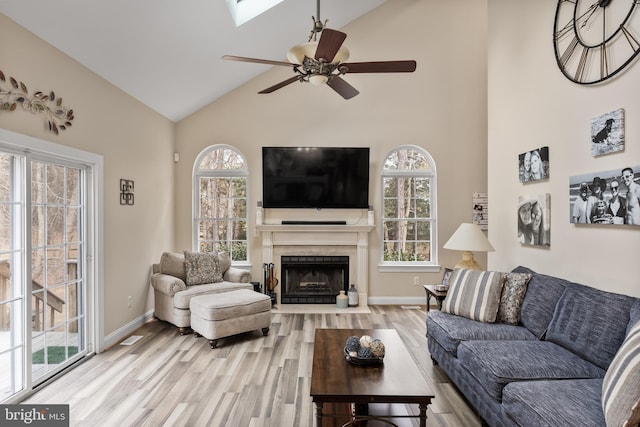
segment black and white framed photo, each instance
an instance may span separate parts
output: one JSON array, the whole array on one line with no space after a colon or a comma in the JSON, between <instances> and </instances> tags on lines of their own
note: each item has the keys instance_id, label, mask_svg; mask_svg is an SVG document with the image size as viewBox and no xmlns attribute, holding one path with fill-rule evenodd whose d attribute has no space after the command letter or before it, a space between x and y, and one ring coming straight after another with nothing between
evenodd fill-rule
<instances>
[{"instance_id":1,"label":"black and white framed photo","mask_svg":"<svg viewBox=\"0 0 640 427\"><path fill-rule=\"evenodd\" d=\"M550 193L544 194L519 196L518 203L517 219L518 227L518 240L524 245L541 246L550 247Z\"/></svg>"},{"instance_id":2,"label":"black and white framed photo","mask_svg":"<svg viewBox=\"0 0 640 427\"><path fill-rule=\"evenodd\" d=\"M548 178L549 176L549 147L542 147L519 154L518 158L519 174L519 181L522 183L536 181Z\"/></svg>"},{"instance_id":3,"label":"black and white framed photo","mask_svg":"<svg viewBox=\"0 0 640 427\"><path fill-rule=\"evenodd\" d=\"M624 166L618 169L574 176L569 177L569 202L570 222L576 224L634 225L640 227L640 166L628 167Z\"/></svg>"},{"instance_id":4,"label":"black and white framed photo","mask_svg":"<svg viewBox=\"0 0 640 427\"><path fill-rule=\"evenodd\" d=\"M591 152L593 157L599 156L616 152L623 151L625 146L624 133L624 109L619 109L592 119L591 124Z\"/></svg>"}]
</instances>

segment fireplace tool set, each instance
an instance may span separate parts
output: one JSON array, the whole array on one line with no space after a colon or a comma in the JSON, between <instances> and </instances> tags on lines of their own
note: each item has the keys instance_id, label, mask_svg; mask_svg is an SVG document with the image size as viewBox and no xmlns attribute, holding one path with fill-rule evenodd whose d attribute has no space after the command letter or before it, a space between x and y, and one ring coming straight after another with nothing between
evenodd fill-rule
<instances>
[{"instance_id":1,"label":"fireplace tool set","mask_svg":"<svg viewBox=\"0 0 640 427\"><path fill-rule=\"evenodd\" d=\"M270 296L272 304L276 304L276 299L275 288L278 284L278 280L276 277L275 267L273 263L263 263L263 280L265 293Z\"/></svg>"}]
</instances>

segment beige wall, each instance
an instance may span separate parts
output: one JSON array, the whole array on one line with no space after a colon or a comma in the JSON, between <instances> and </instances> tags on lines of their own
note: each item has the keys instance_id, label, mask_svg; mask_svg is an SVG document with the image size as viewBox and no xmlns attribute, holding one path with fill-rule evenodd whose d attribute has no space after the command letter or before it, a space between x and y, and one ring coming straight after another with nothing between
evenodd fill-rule
<instances>
[{"instance_id":1,"label":"beige wall","mask_svg":"<svg viewBox=\"0 0 640 427\"><path fill-rule=\"evenodd\" d=\"M417 72L410 74L370 75L349 75L344 78L360 91L360 95L346 102L329 88L296 83L269 95L258 95L257 92L289 77L292 72L284 67L271 70L179 123L176 132L176 148L182 157L176 169L176 249L191 249L192 206L191 185L193 162L202 149L214 144L228 144L237 148L246 156L250 169L250 226L253 230L256 201L261 200L261 147L266 145L299 146L371 146L370 199L379 219L381 204L379 175L382 161L396 145L413 144L423 147L433 156L438 169L439 247L443 244L460 223L471 220L472 192L486 191L486 2L473 0L438 1L392 0L345 28L352 61L417 59ZM441 273L380 273L377 267L381 250L379 225L370 235L369 297L398 301L425 296L422 288L413 285L413 276L419 276L424 284L439 280ZM320 219L342 215L358 218L363 212L297 211L287 215L297 219ZM259 238L251 233L250 248L253 276L259 279L261 275L262 255ZM440 263L445 266L453 266L461 256L456 252L440 250ZM228 63L229 73L237 68L258 66L244 63ZM227 52L236 55L259 56L259 52ZM288 214L270 212L272 218ZM301 42L306 40L306 34L300 34Z\"/></svg>"},{"instance_id":2,"label":"beige wall","mask_svg":"<svg viewBox=\"0 0 640 427\"><path fill-rule=\"evenodd\" d=\"M553 50L552 33L556 1L489 0L489 118L488 125L490 225L489 237L497 251L489 255L489 266L493 269L507 269L519 264L527 265L535 270L567 278L603 289L640 297L639 277L640 227L624 226L578 226L569 223L569 176L620 169L625 166L640 166L640 64L636 64L614 81L594 87L576 85L565 78L556 65ZM517 241L516 211L518 195L551 193L551 247L547 249L521 246ZM593 158L590 153L590 120L619 108L625 108L625 152ZM541 146L549 146L551 167L549 179L543 182L523 185L518 182L516 155Z\"/></svg>"},{"instance_id":3,"label":"beige wall","mask_svg":"<svg viewBox=\"0 0 640 427\"><path fill-rule=\"evenodd\" d=\"M7 78L12 76L26 84L31 94L36 90L53 91L76 113L72 128L57 135L45 130L43 116L24 111L20 108L13 112L0 111L0 128L36 137L44 140L98 154L104 156L104 312L104 333L108 336L152 309L149 293L148 277L151 263L158 261L162 250L171 248L173 244L172 227L174 221L173 208L173 154L174 124L146 107L13 22L0 13L0 68ZM119 178L132 179L135 183L135 206L119 206ZM133 296L132 309L127 309L127 296Z\"/></svg>"}]
</instances>

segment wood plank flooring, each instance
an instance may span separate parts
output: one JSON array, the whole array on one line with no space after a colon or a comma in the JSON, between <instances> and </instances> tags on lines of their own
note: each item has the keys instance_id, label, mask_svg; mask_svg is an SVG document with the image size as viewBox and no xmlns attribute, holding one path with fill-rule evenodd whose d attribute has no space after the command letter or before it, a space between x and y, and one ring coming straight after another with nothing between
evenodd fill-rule
<instances>
[{"instance_id":1,"label":"wood plank flooring","mask_svg":"<svg viewBox=\"0 0 640 427\"><path fill-rule=\"evenodd\" d=\"M217 349L210 349L207 339L179 335L176 327L153 319L134 332L143 339L130 346L117 345L85 362L29 397L23 403L42 404L70 403L71 426L142 426L309 427L314 427L314 408L309 394L314 332L316 328L389 328L396 329L419 368L421 374L431 384L436 396L428 410L427 427L467 427L480 426L480 420L465 402L440 368L432 366L426 345L424 305L419 309L404 309L399 306L371 306L371 314L288 314L273 312L271 330L266 338L258 331L221 340ZM417 406L394 405L394 414L417 414ZM403 418L393 421L399 426L418 426L417 420ZM370 421L368 427L387 424Z\"/></svg>"}]
</instances>

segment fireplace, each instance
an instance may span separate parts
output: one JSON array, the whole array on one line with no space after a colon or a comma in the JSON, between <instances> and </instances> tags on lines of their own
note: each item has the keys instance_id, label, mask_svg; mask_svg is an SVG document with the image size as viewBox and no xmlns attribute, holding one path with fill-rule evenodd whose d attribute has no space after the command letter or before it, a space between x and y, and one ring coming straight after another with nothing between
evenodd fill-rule
<instances>
[{"instance_id":1,"label":"fireplace","mask_svg":"<svg viewBox=\"0 0 640 427\"><path fill-rule=\"evenodd\" d=\"M306 256L300 256L282 255L281 260L281 278L282 284L281 303L286 304L335 304L337 296L340 290L347 291L349 282L349 256L324 256L320 255Z\"/></svg>"}]
</instances>

